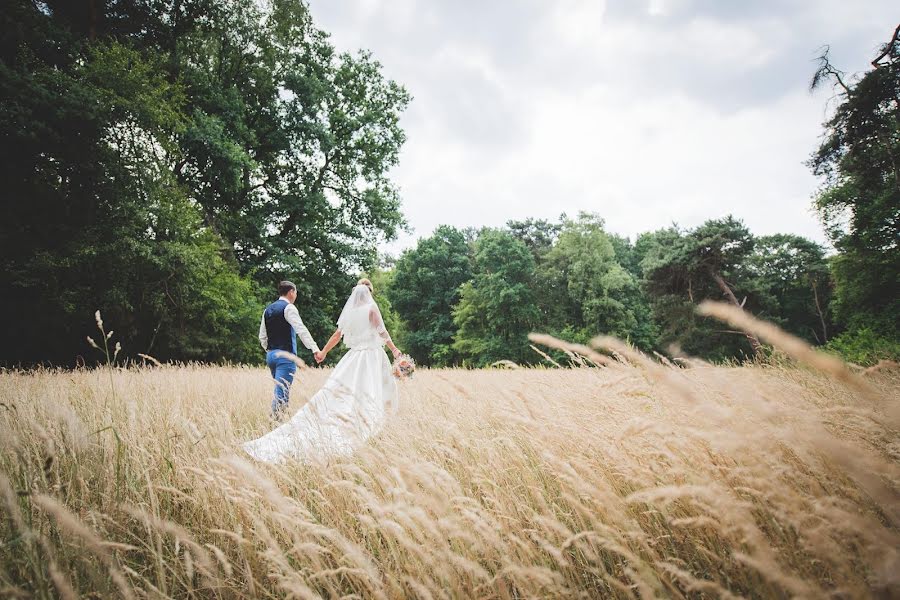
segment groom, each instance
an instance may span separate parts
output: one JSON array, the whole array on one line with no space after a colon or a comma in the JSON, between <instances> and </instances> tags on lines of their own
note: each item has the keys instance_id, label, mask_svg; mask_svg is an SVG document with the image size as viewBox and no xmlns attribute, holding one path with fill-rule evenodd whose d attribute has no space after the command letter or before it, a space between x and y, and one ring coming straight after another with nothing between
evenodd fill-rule
<instances>
[{"instance_id":1,"label":"groom","mask_svg":"<svg viewBox=\"0 0 900 600\"><path fill-rule=\"evenodd\" d=\"M279 299L268 306L263 313L259 333L259 340L266 353L266 362L275 380L275 386L272 404L272 415L275 420L281 420L289 402L289 392L297 367L294 361L284 353L296 355L297 348L295 335L299 335L304 345L313 352L317 362L321 362L322 354L318 346L303 323L294 304L297 297L297 288L291 281L281 281L278 286Z\"/></svg>"}]
</instances>

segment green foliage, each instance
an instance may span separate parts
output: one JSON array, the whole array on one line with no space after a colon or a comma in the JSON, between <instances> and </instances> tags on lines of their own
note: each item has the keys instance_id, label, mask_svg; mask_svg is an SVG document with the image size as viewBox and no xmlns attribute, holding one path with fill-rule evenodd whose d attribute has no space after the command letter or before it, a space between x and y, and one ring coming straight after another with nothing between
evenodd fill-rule
<instances>
[{"instance_id":1,"label":"green foliage","mask_svg":"<svg viewBox=\"0 0 900 600\"><path fill-rule=\"evenodd\" d=\"M558 239L562 226L562 221L566 221L563 214L560 218L561 223L552 223L546 220L529 218L523 221L508 221L507 227L514 237L520 240L527 246L534 256L536 262L540 262L551 249Z\"/></svg>"},{"instance_id":2,"label":"green foliage","mask_svg":"<svg viewBox=\"0 0 900 600\"><path fill-rule=\"evenodd\" d=\"M655 329L650 317L649 306L642 295L636 278L621 265L611 237L603 231L603 220L592 214L582 214L575 220L566 219L561 223L558 241L546 252L539 268L542 311L546 322L555 332L570 326L580 340L598 334L612 335L627 340L644 349L651 349L655 343ZM620 252L629 252L628 240L616 240Z\"/></svg>"},{"instance_id":3,"label":"green foliage","mask_svg":"<svg viewBox=\"0 0 900 600\"><path fill-rule=\"evenodd\" d=\"M830 238L839 254L832 263L835 288L834 312L837 322L853 331L872 327L893 340L900 339L900 215L900 98L900 40L895 36L884 48L885 52L878 66L868 71L855 83L847 84L830 64L827 54L822 57L822 64L814 80L814 86L831 79L837 84L839 102L833 116L825 125L825 139L809 163L814 173L824 181L816 200L816 208Z\"/></svg>"},{"instance_id":4,"label":"green foliage","mask_svg":"<svg viewBox=\"0 0 900 600\"><path fill-rule=\"evenodd\" d=\"M897 264L900 260L898 253L875 254L863 257L851 250L835 256L830 263L835 286L833 306L836 320L847 330L872 327L896 340L900 340L900 282Z\"/></svg>"},{"instance_id":5,"label":"green foliage","mask_svg":"<svg viewBox=\"0 0 900 600\"><path fill-rule=\"evenodd\" d=\"M747 284L754 290L759 300L760 316L774 322L787 331L814 344L822 344L828 341L833 328L828 309L832 294L829 267L822 246L796 235L777 234L756 238L753 252L748 259L748 269L753 280Z\"/></svg>"},{"instance_id":6,"label":"green foliage","mask_svg":"<svg viewBox=\"0 0 900 600\"><path fill-rule=\"evenodd\" d=\"M652 303L654 317L660 327L659 344L664 348L674 344L690 354L714 360L725 360L749 355L753 350L745 335L725 328L718 322L696 316L695 306L705 299L737 302L754 315L776 323L788 331L817 344L825 343L833 328L829 315L831 288L829 271L822 247L800 236L780 234L755 238L737 219L728 218L708 221L694 230L682 231L675 227L640 236L634 248L644 273L644 287Z\"/></svg>"},{"instance_id":7,"label":"green foliage","mask_svg":"<svg viewBox=\"0 0 900 600\"><path fill-rule=\"evenodd\" d=\"M887 360L900 361L900 343L896 338L885 336L868 327L863 327L845 332L833 339L827 344L826 349L841 355L844 360L862 366L870 366L875 364L880 360Z\"/></svg>"},{"instance_id":8,"label":"green foliage","mask_svg":"<svg viewBox=\"0 0 900 600\"><path fill-rule=\"evenodd\" d=\"M3 332L1 362L72 362L83 347L97 307L117 326L127 353L149 352L161 358L258 360L255 338L257 317L277 279L290 278L299 284L298 308L317 339L328 334L353 282L348 272L373 265L378 241L391 238L403 224L398 196L387 175L405 138L398 117L410 99L404 88L382 77L380 66L369 54L336 55L325 34L315 27L302 0L286 0L264 5L253 0L113 3L33 2L12 0L0 15L0 122L0 170L9 200L0 209L0 291L10 308Z\"/></svg>"},{"instance_id":9,"label":"green foliage","mask_svg":"<svg viewBox=\"0 0 900 600\"><path fill-rule=\"evenodd\" d=\"M500 360L509 360L519 363L534 362L536 356L529 346L527 336L538 325L540 317L533 285L535 266L533 255L526 245L507 231L497 230L483 230L475 243L474 278L461 287L460 300L453 313L455 323L458 329L453 348L463 356L465 365L486 366Z\"/></svg>"},{"instance_id":10,"label":"green foliage","mask_svg":"<svg viewBox=\"0 0 900 600\"><path fill-rule=\"evenodd\" d=\"M612 245L615 253L616 261L627 271L639 280L642 275L640 264L643 255L637 249L636 245L632 245L628 238L616 234L606 233L607 237Z\"/></svg>"},{"instance_id":11,"label":"green foliage","mask_svg":"<svg viewBox=\"0 0 900 600\"><path fill-rule=\"evenodd\" d=\"M646 351L669 349L673 344L692 355L718 361L740 359L754 352L744 334L694 314L698 303L708 298L742 303L747 310L819 345L830 336L834 326L829 317L831 286L828 263L820 246L793 234L754 237L741 222L731 217L709 221L688 232L675 227L641 235L632 246L629 239L607 233L598 214L583 213L573 220L563 215L558 223L532 219L511 222L504 230L461 231L444 226L400 257L387 280L391 304L408 329L404 340L421 364L484 366L505 358L525 365L541 361L526 345L524 333L535 330L584 344L599 333L619 337ZM454 338L452 346L433 342ZM442 318L452 309L453 322Z\"/></svg>"},{"instance_id":12,"label":"green foliage","mask_svg":"<svg viewBox=\"0 0 900 600\"><path fill-rule=\"evenodd\" d=\"M122 299L123 304L107 307L105 314L137 325L141 322L128 319L130 313L155 322L151 338L145 343L147 331L139 327L130 335L122 335L128 345L144 348L159 359L219 360L223 357L238 361L255 361L259 355L259 345L253 334L257 331L262 305L258 300L260 294L253 281L238 274L235 264L222 257L228 255L220 238L202 224L196 208L182 201L163 207L156 213L152 239L146 245L154 250L142 263L132 263L129 273L135 296L141 287L148 288L147 282L160 282L152 294L145 293L140 299L141 304L131 304L128 297Z\"/></svg>"},{"instance_id":13,"label":"green foliage","mask_svg":"<svg viewBox=\"0 0 900 600\"><path fill-rule=\"evenodd\" d=\"M404 252L393 269L393 278L386 287L386 295L405 324L404 348L420 365L445 366L459 363L461 357L453 346L453 337L457 333L451 310L460 300L460 287L472 278L472 269L468 243L463 232L448 226L441 226L428 238L420 240L416 248Z\"/></svg>"},{"instance_id":14,"label":"green foliage","mask_svg":"<svg viewBox=\"0 0 900 600\"><path fill-rule=\"evenodd\" d=\"M760 298L748 268L748 261L755 244L754 238L741 222L729 216L723 219L711 220L692 230L683 232L674 227L641 236L636 245L640 249L644 288L651 298L654 318L660 327L659 343L664 349L676 344L688 353L710 359L719 360L750 355L753 351L746 338L739 333L722 328L720 323L696 316L695 307L704 299L723 300L742 303L749 312L758 313L760 306Z\"/></svg>"}]
</instances>

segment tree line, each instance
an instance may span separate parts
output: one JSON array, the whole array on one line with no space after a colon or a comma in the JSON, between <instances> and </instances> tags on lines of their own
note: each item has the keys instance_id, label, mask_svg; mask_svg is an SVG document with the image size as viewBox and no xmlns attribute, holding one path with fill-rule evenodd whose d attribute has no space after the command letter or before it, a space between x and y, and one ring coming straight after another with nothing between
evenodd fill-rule
<instances>
[{"instance_id":1,"label":"tree line","mask_svg":"<svg viewBox=\"0 0 900 600\"><path fill-rule=\"evenodd\" d=\"M719 323L696 316L694 309L704 299L726 299L817 345L827 343L836 330L831 311L832 289L825 249L811 241L788 234L754 237L741 222L731 217L709 221L691 230L672 227L640 235L634 242L606 231L599 215L583 213L574 218L562 217L556 222L541 220L512 221L505 227L474 231L442 226L376 277L383 287L387 308L395 317L403 345L417 361L430 366L486 366L502 359L529 365L543 360L529 345L526 333L540 331L583 344L599 333L616 336L647 352L685 353L715 360L749 357L759 351L759 343L740 332L723 329Z\"/></svg>"},{"instance_id":2,"label":"tree line","mask_svg":"<svg viewBox=\"0 0 900 600\"><path fill-rule=\"evenodd\" d=\"M527 341L527 332L539 331L582 344L599 334L614 335L649 353L684 354L716 361L751 358L765 351L756 338L694 313L700 302L709 299L732 303L800 338L864 365L900 356L896 299L897 280L880 273L883 295L859 288L859 269L876 265L856 264L852 279L846 276L845 262L852 259L841 252L828 257L823 246L795 234L755 236L736 218L712 219L690 230L675 226L639 235L634 242L605 230L601 216L585 212L572 219L564 215L556 222L532 219L510 222L504 228L464 229L442 225L388 267L371 274L381 289L381 301L404 346L419 363L434 366L486 366L505 359L528 365L543 360ZM883 269L890 261L874 256Z\"/></svg>"},{"instance_id":3,"label":"tree line","mask_svg":"<svg viewBox=\"0 0 900 600\"><path fill-rule=\"evenodd\" d=\"M0 337L0 365L73 364L91 355L84 336L93 335L95 310L100 309L128 359L143 353L165 360L256 362L258 316L279 278L295 280L304 319L318 340L328 336L356 273L370 272L394 334L423 365L484 365L505 359L527 364L541 360L524 337L535 329L580 342L598 333L616 335L647 351L679 351L715 360L751 356L760 350L753 339L696 316L693 307L704 298L725 299L812 342L839 351L859 364L898 354L900 202L900 43L895 35L864 74L848 78L824 54L812 84L834 86L836 107L809 165L823 182L814 202L836 253L830 256L817 244L790 234L756 237L730 216L688 230L674 226L629 240L606 231L598 214L512 222L501 228L462 231L443 226L381 270L376 248L406 226L398 193L388 176L405 138L399 120L411 97L401 85L385 77L378 62L368 53L339 54L312 20L304 0L43 0L10 0L0 14L0 173L4 199L0 207L0 292L5 308Z\"/></svg>"}]
</instances>

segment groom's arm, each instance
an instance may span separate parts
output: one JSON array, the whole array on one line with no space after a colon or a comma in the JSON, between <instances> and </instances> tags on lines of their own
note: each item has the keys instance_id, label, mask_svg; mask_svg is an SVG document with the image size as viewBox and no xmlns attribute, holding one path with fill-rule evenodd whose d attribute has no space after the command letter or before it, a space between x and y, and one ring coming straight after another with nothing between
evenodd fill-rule
<instances>
[{"instance_id":1,"label":"groom's arm","mask_svg":"<svg viewBox=\"0 0 900 600\"><path fill-rule=\"evenodd\" d=\"M263 314L261 321L259 333L259 340L262 347L265 352L268 348L268 344L267 331L265 323L265 314Z\"/></svg>"},{"instance_id":2,"label":"groom's arm","mask_svg":"<svg viewBox=\"0 0 900 600\"><path fill-rule=\"evenodd\" d=\"M314 340L300 317L297 309L293 304L289 304L285 309L284 314L285 318L300 338L303 344L310 350L315 353L321 352L319 347Z\"/></svg>"}]
</instances>

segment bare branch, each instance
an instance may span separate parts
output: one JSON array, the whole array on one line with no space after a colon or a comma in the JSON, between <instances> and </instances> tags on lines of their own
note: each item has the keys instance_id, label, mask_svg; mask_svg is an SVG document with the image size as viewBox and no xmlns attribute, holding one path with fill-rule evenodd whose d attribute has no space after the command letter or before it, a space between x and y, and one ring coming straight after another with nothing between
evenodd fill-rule
<instances>
[{"instance_id":1,"label":"bare branch","mask_svg":"<svg viewBox=\"0 0 900 600\"><path fill-rule=\"evenodd\" d=\"M830 47L826 45L823 48L822 54L818 57L819 67L814 74L809 87L810 91L818 89L826 80L831 79L844 90L845 94L849 94L850 90L843 80L844 72L837 69L831 64L829 56Z\"/></svg>"},{"instance_id":2,"label":"bare branch","mask_svg":"<svg viewBox=\"0 0 900 600\"><path fill-rule=\"evenodd\" d=\"M896 46L900 43L900 24L895 29L891 39L888 43L883 46L881 54L872 61L871 63L873 67L878 68L882 66L881 61L885 58L889 56L892 58L897 58L897 50Z\"/></svg>"}]
</instances>

